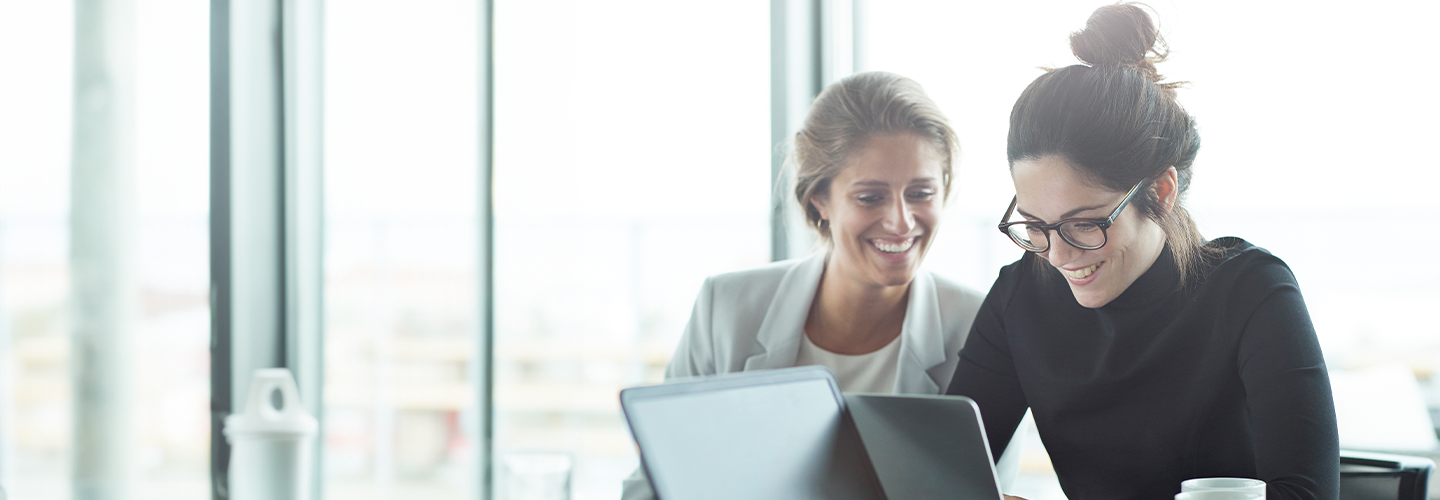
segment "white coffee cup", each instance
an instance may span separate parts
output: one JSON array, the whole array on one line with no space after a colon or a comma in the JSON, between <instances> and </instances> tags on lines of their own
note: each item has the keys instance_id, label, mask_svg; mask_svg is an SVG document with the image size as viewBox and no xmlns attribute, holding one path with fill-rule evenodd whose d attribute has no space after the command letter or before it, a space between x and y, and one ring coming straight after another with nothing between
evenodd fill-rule
<instances>
[{"instance_id":1,"label":"white coffee cup","mask_svg":"<svg viewBox=\"0 0 1440 500\"><path fill-rule=\"evenodd\" d=\"M569 454L540 452L528 453L508 453L502 457L501 492L500 499L515 500L570 500L571 475L573 467L573 460Z\"/></svg>"},{"instance_id":2,"label":"white coffee cup","mask_svg":"<svg viewBox=\"0 0 1440 500\"><path fill-rule=\"evenodd\" d=\"M1204 493L1208 496L1186 497L1182 499L1180 495L1175 496L1177 500L1198 500L1243 499L1250 498L1264 500L1266 493L1266 487L1265 482L1257 479L1226 477L1214 477L1210 478L1197 478L1183 481L1181 485L1181 495L1189 493ZM1227 493L1232 496L1210 494L1209 492Z\"/></svg>"},{"instance_id":3,"label":"white coffee cup","mask_svg":"<svg viewBox=\"0 0 1440 500\"><path fill-rule=\"evenodd\" d=\"M1262 500L1266 497L1263 496L1237 490L1203 490L1199 491L1182 492L1174 496L1175 500Z\"/></svg>"}]
</instances>

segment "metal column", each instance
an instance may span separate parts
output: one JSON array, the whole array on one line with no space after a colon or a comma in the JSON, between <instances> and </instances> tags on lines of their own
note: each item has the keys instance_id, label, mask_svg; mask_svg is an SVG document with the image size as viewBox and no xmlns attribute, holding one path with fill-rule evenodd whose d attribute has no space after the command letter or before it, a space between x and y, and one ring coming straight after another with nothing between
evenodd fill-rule
<instances>
[{"instance_id":1,"label":"metal column","mask_svg":"<svg viewBox=\"0 0 1440 500\"><path fill-rule=\"evenodd\" d=\"M479 164L477 199L479 224L477 235L477 282L478 300L477 321L479 328L471 382L478 389L472 435L476 436L477 463L476 490L478 499L489 500L495 497L493 401L494 387L494 202L493 197L494 159L494 0L482 0L479 7L480 17L478 21L479 93L477 157Z\"/></svg>"},{"instance_id":2,"label":"metal column","mask_svg":"<svg viewBox=\"0 0 1440 500\"><path fill-rule=\"evenodd\" d=\"M74 385L72 471L73 495L78 500L128 499L135 473L132 458L135 442L133 431L133 327L138 307L132 234L135 216L134 184L135 106L135 6L132 0L76 0L75 5L75 73L71 189L70 260L72 291L71 370Z\"/></svg>"}]
</instances>

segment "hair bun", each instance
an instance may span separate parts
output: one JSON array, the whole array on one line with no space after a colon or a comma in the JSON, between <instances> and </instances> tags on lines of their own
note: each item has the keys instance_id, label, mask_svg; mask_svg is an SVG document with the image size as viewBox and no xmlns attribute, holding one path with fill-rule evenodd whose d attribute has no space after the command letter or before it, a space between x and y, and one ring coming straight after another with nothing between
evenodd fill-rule
<instances>
[{"instance_id":1,"label":"hair bun","mask_svg":"<svg viewBox=\"0 0 1440 500\"><path fill-rule=\"evenodd\" d=\"M1097 9L1089 18L1084 29L1071 34L1070 41L1073 54L1092 67L1121 66L1135 66L1150 74L1155 80L1159 80L1154 64L1164 60L1168 52L1168 48L1151 19L1141 4L1131 2L1104 6ZM1147 53L1154 53L1150 58Z\"/></svg>"}]
</instances>

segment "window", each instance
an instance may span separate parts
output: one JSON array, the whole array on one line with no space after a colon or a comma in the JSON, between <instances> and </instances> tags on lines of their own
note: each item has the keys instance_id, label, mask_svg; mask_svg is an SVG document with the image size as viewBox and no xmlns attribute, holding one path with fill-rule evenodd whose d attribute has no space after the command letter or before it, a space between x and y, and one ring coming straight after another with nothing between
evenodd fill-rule
<instances>
[{"instance_id":1,"label":"window","mask_svg":"<svg viewBox=\"0 0 1440 500\"><path fill-rule=\"evenodd\" d=\"M618 407L619 389L660 381L705 275L757 266L768 261L769 139L768 4L758 1L718 4L631 2L546 2L500 1L496 7L495 312L495 453L497 485L505 489L519 462L543 454L559 455L572 464L573 499L618 499L621 480L639 464Z\"/></svg>"},{"instance_id":2,"label":"window","mask_svg":"<svg viewBox=\"0 0 1440 500\"><path fill-rule=\"evenodd\" d=\"M208 405L209 329L207 240L207 4L170 0L138 0L133 6L133 63L118 70L134 79L133 94L116 93L115 102L130 100L134 110L121 118L133 134L131 162L115 157L119 183L97 186L94 178L72 176L75 136L72 130L77 10L70 2L0 2L0 72L8 76L0 79L0 480L13 498L64 499L74 494L72 462L79 456L96 453L95 445L77 439L76 427L97 424L101 440L119 439L128 444L121 461L102 462L99 467L127 476L133 496L162 499L202 498L208 489L209 410ZM97 327L93 319L82 316L81 293L86 304L114 304L116 322L97 326L102 335L119 337L118 349L100 349L87 367L76 366L76 329ZM98 377L124 379L105 412L77 393L77 381ZM118 255L94 275L118 285L107 289L78 282L77 265L93 266L101 254ZM96 210L107 210L103 197L116 195L130 201L107 206L123 208L102 226L95 225ZM72 241L98 238L114 246L78 248ZM96 372L96 364L113 367Z\"/></svg>"},{"instance_id":3,"label":"window","mask_svg":"<svg viewBox=\"0 0 1440 500\"><path fill-rule=\"evenodd\" d=\"M325 494L332 498L379 498L476 499L473 424L476 390L472 382L477 326L477 113L478 13L474 2L327 1L325 17L325 365L324 468Z\"/></svg>"}]
</instances>

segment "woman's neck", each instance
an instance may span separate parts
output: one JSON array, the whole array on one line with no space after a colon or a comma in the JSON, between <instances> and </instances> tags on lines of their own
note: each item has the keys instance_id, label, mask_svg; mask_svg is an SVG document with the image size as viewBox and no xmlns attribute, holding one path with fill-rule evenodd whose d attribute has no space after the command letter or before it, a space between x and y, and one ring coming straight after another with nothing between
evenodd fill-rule
<instances>
[{"instance_id":1,"label":"woman's neck","mask_svg":"<svg viewBox=\"0 0 1440 500\"><path fill-rule=\"evenodd\" d=\"M883 348L900 335L906 312L909 284L885 287L860 282L834 269L833 261L826 266L806 320L805 333L818 347L834 353L850 355L866 354Z\"/></svg>"}]
</instances>

